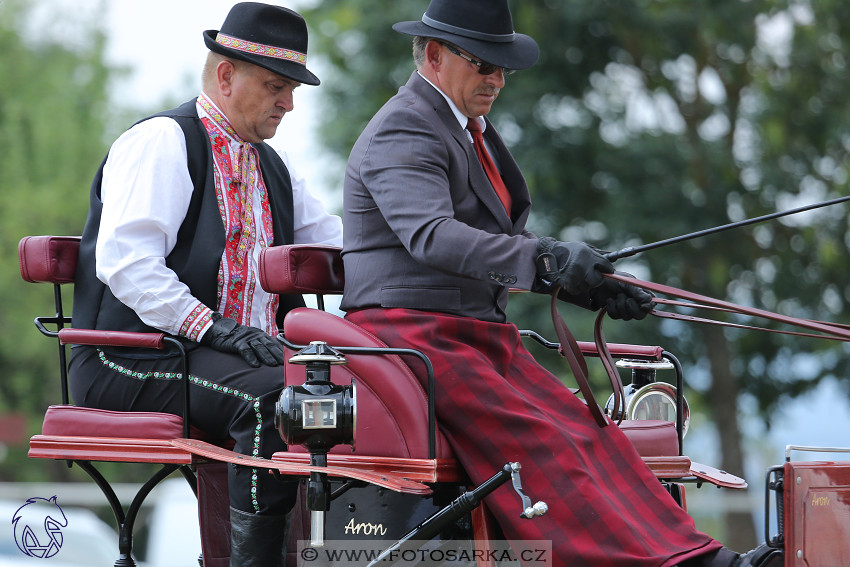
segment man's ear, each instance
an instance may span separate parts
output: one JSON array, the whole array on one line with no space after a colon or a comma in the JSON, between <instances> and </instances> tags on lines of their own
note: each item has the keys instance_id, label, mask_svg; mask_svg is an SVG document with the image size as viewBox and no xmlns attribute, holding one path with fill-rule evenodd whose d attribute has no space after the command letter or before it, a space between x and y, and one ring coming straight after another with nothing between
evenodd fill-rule
<instances>
[{"instance_id":1,"label":"man's ear","mask_svg":"<svg viewBox=\"0 0 850 567\"><path fill-rule=\"evenodd\" d=\"M435 71L439 70L442 63L443 51L439 42L432 40L426 45L425 52L425 63Z\"/></svg>"},{"instance_id":2,"label":"man's ear","mask_svg":"<svg viewBox=\"0 0 850 567\"><path fill-rule=\"evenodd\" d=\"M233 80L236 70L235 64L228 60L221 60L216 67L216 76L219 89L223 96L227 96L231 94Z\"/></svg>"}]
</instances>

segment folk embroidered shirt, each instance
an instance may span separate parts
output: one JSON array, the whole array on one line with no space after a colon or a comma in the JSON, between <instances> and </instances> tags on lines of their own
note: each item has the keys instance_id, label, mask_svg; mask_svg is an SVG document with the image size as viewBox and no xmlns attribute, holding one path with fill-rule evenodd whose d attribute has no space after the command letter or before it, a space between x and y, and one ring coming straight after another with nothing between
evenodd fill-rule
<instances>
[{"instance_id":1,"label":"folk embroidered shirt","mask_svg":"<svg viewBox=\"0 0 850 567\"><path fill-rule=\"evenodd\" d=\"M238 138L224 116L206 96L200 95L197 105L198 113L210 137L218 205L225 226L226 242L218 277L218 306L203 305L165 264L165 259L175 246L178 231L186 214L194 188L188 170L185 138L179 124L167 117L152 118L133 127L115 141L104 168L101 193L103 212L96 248L97 275L119 300L135 311L144 323L168 333L199 340L211 324L210 314L215 310L242 323L276 334L274 319L278 296L263 291L257 280L260 250L272 243L272 222L267 193L255 150ZM293 189L295 243L321 243L341 246L341 220L327 213L319 200L307 191L304 179L296 174L285 153L280 156L290 173Z\"/></svg>"}]
</instances>

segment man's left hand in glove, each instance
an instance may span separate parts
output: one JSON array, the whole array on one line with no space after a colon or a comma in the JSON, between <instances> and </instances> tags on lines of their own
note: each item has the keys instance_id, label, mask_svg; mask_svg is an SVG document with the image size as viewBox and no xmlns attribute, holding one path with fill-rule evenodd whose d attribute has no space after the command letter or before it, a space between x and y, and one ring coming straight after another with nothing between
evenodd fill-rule
<instances>
[{"instance_id":1,"label":"man's left hand in glove","mask_svg":"<svg viewBox=\"0 0 850 567\"><path fill-rule=\"evenodd\" d=\"M259 328L239 324L233 319L223 317L217 312L212 315L214 323L201 338L200 342L222 352L238 354L252 367L257 368L262 365L275 366L284 364L284 356L282 344Z\"/></svg>"}]
</instances>

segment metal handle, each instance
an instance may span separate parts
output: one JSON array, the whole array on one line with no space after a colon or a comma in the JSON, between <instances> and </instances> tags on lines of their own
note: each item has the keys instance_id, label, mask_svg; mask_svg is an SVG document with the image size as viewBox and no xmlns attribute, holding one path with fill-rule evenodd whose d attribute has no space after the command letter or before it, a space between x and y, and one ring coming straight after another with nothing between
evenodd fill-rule
<instances>
[{"instance_id":1,"label":"metal handle","mask_svg":"<svg viewBox=\"0 0 850 567\"><path fill-rule=\"evenodd\" d=\"M850 453L850 448L828 447L805 446L795 445L786 445L785 456L786 454L786 462L790 462L790 455L792 451L817 452L827 452Z\"/></svg>"}]
</instances>

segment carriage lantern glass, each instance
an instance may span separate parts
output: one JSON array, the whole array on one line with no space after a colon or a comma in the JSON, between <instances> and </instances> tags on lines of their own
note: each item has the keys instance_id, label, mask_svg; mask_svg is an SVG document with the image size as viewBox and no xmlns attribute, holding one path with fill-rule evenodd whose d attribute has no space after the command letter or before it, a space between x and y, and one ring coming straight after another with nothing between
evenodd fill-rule
<instances>
[{"instance_id":1,"label":"carriage lantern glass","mask_svg":"<svg viewBox=\"0 0 850 567\"><path fill-rule=\"evenodd\" d=\"M621 416L620 412L614 412L614 395L610 396L605 407L606 412L612 419L641 420L655 420L676 421L676 406L677 391L676 387L665 382L658 382L655 375L658 370L673 368L673 364L668 361L649 361L643 360L621 359L616 362L616 367L631 369L632 373L632 382L624 387L624 400L625 414ZM690 413L688 402L683 395L683 437L689 429Z\"/></svg>"}]
</instances>

